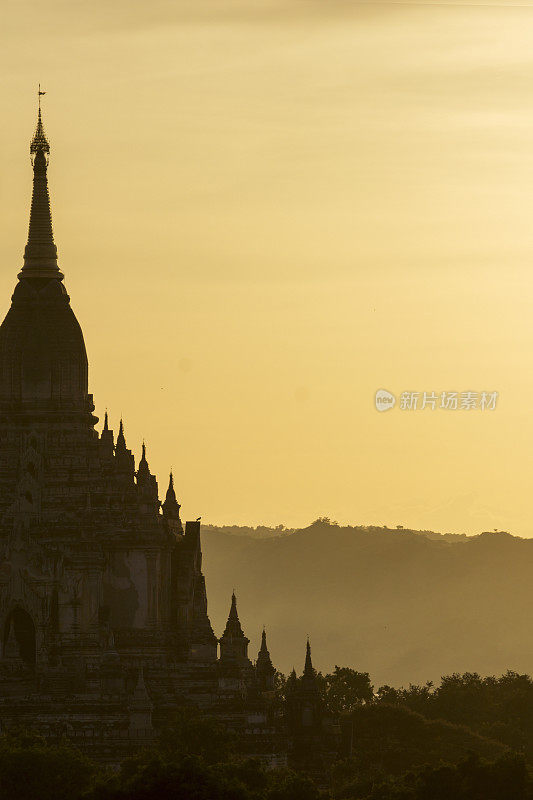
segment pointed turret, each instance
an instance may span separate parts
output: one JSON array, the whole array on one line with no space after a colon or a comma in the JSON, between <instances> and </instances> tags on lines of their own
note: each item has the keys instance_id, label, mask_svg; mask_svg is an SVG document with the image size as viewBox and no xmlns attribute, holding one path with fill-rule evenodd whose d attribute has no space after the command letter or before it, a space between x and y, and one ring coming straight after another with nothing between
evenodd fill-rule
<instances>
[{"instance_id":1,"label":"pointed turret","mask_svg":"<svg viewBox=\"0 0 533 800\"><path fill-rule=\"evenodd\" d=\"M293 691L296 689L298 680L296 672L294 665L287 679L286 686L286 690Z\"/></svg>"},{"instance_id":2,"label":"pointed turret","mask_svg":"<svg viewBox=\"0 0 533 800\"><path fill-rule=\"evenodd\" d=\"M165 500L162 505L163 513L169 517L179 517L179 511L181 507L177 500L175 492L173 474L172 470L169 475L169 483L166 494Z\"/></svg>"},{"instance_id":3,"label":"pointed turret","mask_svg":"<svg viewBox=\"0 0 533 800\"><path fill-rule=\"evenodd\" d=\"M266 629L263 627L262 633L261 644L258 656L258 661L261 656L262 656L266 654L270 658L269 653L267 645L266 634Z\"/></svg>"},{"instance_id":4,"label":"pointed turret","mask_svg":"<svg viewBox=\"0 0 533 800\"><path fill-rule=\"evenodd\" d=\"M239 637L244 637L244 635L238 615L235 592L232 593L230 610L224 633L224 636Z\"/></svg>"},{"instance_id":5,"label":"pointed turret","mask_svg":"<svg viewBox=\"0 0 533 800\"><path fill-rule=\"evenodd\" d=\"M104 424L100 438L102 449L105 454L106 458L110 459L113 457L114 449L114 436L113 432L109 427L108 412L106 408L104 419Z\"/></svg>"},{"instance_id":6,"label":"pointed turret","mask_svg":"<svg viewBox=\"0 0 533 800\"><path fill-rule=\"evenodd\" d=\"M124 432L124 427L122 417L120 421L119 431L115 448L115 464L117 473L129 483L133 482L133 478L135 473L135 462L132 452L127 447Z\"/></svg>"},{"instance_id":7,"label":"pointed turret","mask_svg":"<svg viewBox=\"0 0 533 800\"><path fill-rule=\"evenodd\" d=\"M140 509L142 513L152 513L159 514L159 510L160 502L159 502L157 481L154 475L151 474L146 456L146 446L143 440L142 447L142 453L137 472L137 487L139 495L139 499Z\"/></svg>"},{"instance_id":8,"label":"pointed turret","mask_svg":"<svg viewBox=\"0 0 533 800\"><path fill-rule=\"evenodd\" d=\"M220 657L221 663L234 663L242 665L249 663L248 658L247 651L249 640L244 634L239 620L235 593L233 591L230 610L224 632L219 641L220 645Z\"/></svg>"},{"instance_id":9,"label":"pointed turret","mask_svg":"<svg viewBox=\"0 0 533 800\"><path fill-rule=\"evenodd\" d=\"M137 478L138 484L143 484L148 482L150 476L150 472L148 463L146 457L146 445L143 439L142 448L142 453L141 458L139 462L137 474Z\"/></svg>"},{"instance_id":10,"label":"pointed turret","mask_svg":"<svg viewBox=\"0 0 533 800\"><path fill-rule=\"evenodd\" d=\"M126 443L125 439L123 421L121 416L119 427L119 432L117 437L116 450L119 451L126 451Z\"/></svg>"},{"instance_id":11,"label":"pointed turret","mask_svg":"<svg viewBox=\"0 0 533 800\"><path fill-rule=\"evenodd\" d=\"M106 408L104 419L104 426L100 435L100 448L103 456L108 463L112 463L115 452L115 439L113 432L109 426L109 417Z\"/></svg>"},{"instance_id":12,"label":"pointed turret","mask_svg":"<svg viewBox=\"0 0 533 800\"><path fill-rule=\"evenodd\" d=\"M24 264L19 277L30 278L56 278L60 280L65 276L59 271L57 260L57 249L54 241L47 175L50 147L44 129L40 105L35 133L30 145L30 150L33 166L33 190L29 226L28 239L24 255Z\"/></svg>"},{"instance_id":13,"label":"pointed turret","mask_svg":"<svg viewBox=\"0 0 533 800\"><path fill-rule=\"evenodd\" d=\"M263 627L261 644L256 663L256 673L260 690L267 691L274 688L274 677L276 671L272 663L269 651L267 645L266 632Z\"/></svg>"},{"instance_id":14,"label":"pointed turret","mask_svg":"<svg viewBox=\"0 0 533 800\"><path fill-rule=\"evenodd\" d=\"M177 500L174 485L173 473L171 470L169 477L169 483L165 499L161 506L168 529L172 532L181 534L183 532L183 528L180 517L180 509L181 507Z\"/></svg>"},{"instance_id":15,"label":"pointed turret","mask_svg":"<svg viewBox=\"0 0 533 800\"><path fill-rule=\"evenodd\" d=\"M313 679L317 676L312 664L310 642L308 637L306 648L306 656L304 669L303 674L303 678L311 678Z\"/></svg>"},{"instance_id":16,"label":"pointed turret","mask_svg":"<svg viewBox=\"0 0 533 800\"><path fill-rule=\"evenodd\" d=\"M301 752L299 757L307 759L316 743L316 738L320 736L323 714L323 702L317 675L312 663L310 642L307 638L305 664L303 674L299 680L291 675L286 687L286 694L288 705L288 723L290 732L294 739L294 747Z\"/></svg>"}]
</instances>

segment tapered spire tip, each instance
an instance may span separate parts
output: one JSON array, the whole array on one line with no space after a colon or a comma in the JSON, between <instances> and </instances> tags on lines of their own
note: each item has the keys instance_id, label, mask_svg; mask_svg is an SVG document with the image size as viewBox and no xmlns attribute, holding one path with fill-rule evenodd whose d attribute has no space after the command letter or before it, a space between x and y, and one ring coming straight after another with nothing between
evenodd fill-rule
<instances>
[{"instance_id":1,"label":"tapered spire tip","mask_svg":"<svg viewBox=\"0 0 533 800\"><path fill-rule=\"evenodd\" d=\"M54 241L47 174L50 146L44 130L40 104L42 92L39 85L39 105L35 132L30 144L30 152L33 168L33 187L27 245L24 254L24 264L18 278L55 278L61 280L64 276L59 270L57 262L57 249Z\"/></svg>"},{"instance_id":2,"label":"tapered spire tip","mask_svg":"<svg viewBox=\"0 0 533 800\"><path fill-rule=\"evenodd\" d=\"M312 664L311 653L311 649L309 637L308 636L306 647L306 656L304 670L304 677L311 677L315 675L315 671Z\"/></svg>"}]
</instances>

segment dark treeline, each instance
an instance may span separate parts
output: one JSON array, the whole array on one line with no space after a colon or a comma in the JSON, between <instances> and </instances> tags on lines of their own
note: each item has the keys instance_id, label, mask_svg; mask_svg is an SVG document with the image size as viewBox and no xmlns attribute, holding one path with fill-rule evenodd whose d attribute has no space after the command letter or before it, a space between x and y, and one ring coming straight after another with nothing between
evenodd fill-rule
<instances>
[{"instance_id":1,"label":"dark treeline","mask_svg":"<svg viewBox=\"0 0 533 800\"><path fill-rule=\"evenodd\" d=\"M154 800L167 797L179 800L528 800L533 798L533 682L529 676L509 672L498 678L468 673L444 677L438 686L428 685L397 689L387 686L373 688L368 674L337 666L331 674L318 675L324 711L340 721L339 754L312 774L287 769L270 771L243 754L238 738L218 722L186 707L150 749L125 760L118 774L108 774L66 743L49 746L32 733L10 732L0 737L0 797L24 800ZM279 709L282 715L291 680L279 675L277 689Z\"/></svg>"}]
</instances>

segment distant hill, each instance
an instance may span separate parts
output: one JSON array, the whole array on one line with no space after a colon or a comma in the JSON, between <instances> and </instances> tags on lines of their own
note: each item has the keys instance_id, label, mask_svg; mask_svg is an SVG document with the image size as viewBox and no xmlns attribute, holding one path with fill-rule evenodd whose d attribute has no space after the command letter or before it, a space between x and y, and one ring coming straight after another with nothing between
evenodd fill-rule
<instances>
[{"instance_id":1,"label":"distant hill","mask_svg":"<svg viewBox=\"0 0 533 800\"><path fill-rule=\"evenodd\" d=\"M376 686L386 683L396 686L435 680L445 673L472 671L497 675L508 669L533 673L533 632L529 615L533 602L533 542L501 532L485 533L475 537L385 528L342 527L320 519L303 530L203 526L202 536L210 615L217 635L221 634L228 614L231 591L235 588L241 622L251 641L250 652L253 659L257 652L262 624L266 626L273 661L280 670L302 669L306 634L311 638L315 666L323 671L339 664L370 672Z\"/></svg>"}]
</instances>

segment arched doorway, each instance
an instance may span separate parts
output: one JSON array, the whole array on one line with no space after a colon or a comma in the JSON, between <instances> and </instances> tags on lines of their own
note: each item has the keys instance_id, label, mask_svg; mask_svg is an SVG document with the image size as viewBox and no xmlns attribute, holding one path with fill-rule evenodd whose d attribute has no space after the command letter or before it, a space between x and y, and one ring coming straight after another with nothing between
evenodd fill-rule
<instances>
[{"instance_id":1,"label":"arched doorway","mask_svg":"<svg viewBox=\"0 0 533 800\"><path fill-rule=\"evenodd\" d=\"M11 612L6 621L3 639L3 648L4 658L17 657L21 659L29 666L34 666L36 659L36 640L35 627L32 618L24 609L17 607Z\"/></svg>"}]
</instances>

